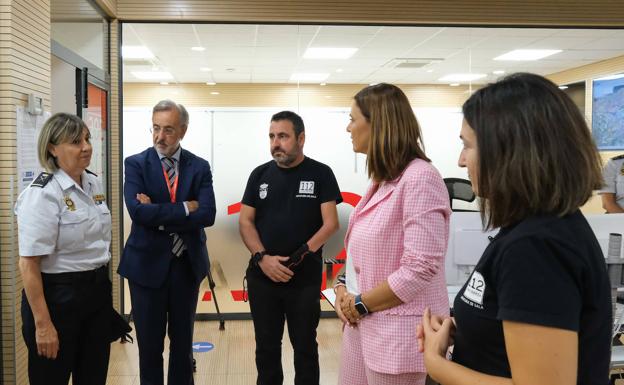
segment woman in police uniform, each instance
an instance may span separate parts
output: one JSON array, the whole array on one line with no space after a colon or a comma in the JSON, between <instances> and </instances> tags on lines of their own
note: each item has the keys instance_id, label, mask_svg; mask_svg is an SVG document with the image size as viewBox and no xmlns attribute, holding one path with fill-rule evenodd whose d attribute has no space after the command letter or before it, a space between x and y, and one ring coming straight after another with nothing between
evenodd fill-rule
<instances>
[{"instance_id":1,"label":"woman in police uniform","mask_svg":"<svg viewBox=\"0 0 624 385\"><path fill-rule=\"evenodd\" d=\"M603 171L604 185L598 192L601 196L602 206L606 211L608 213L624 213L624 155L620 155L610 159L605 166Z\"/></svg>"},{"instance_id":2,"label":"woman in police uniform","mask_svg":"<svg viewBox=\"0 0 624 385\"><path fill-rule=\"evenodd\" d=\"M30 385L67 385L71 374L74 385L86 384L91 385L105 384L110 351L111 287L107 265L110 258L111 218L99 178L86 169L90 162L92 153L89 130L83 121L75 115L57 113L44 124L38 142L38 153L40 162L47 172L43 172L19 196L15 210L18 219L19 237L19 264L24 287L22 299L23 336L29 352L28 368Z\"/></svg>"}]
</instances>

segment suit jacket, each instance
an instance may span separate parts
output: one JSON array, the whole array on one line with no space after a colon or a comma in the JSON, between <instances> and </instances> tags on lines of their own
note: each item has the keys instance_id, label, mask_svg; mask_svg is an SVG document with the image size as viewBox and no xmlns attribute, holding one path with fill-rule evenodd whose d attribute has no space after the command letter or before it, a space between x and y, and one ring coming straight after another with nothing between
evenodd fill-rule
<instances>
[{"instance_id":1,"label":"suit jacket","mask_svg":"<svg viewBox=\"0 0 624 385\"><path fill-rule=\"evenodd\" d=\"M178 166L178 184L175 204L171 201L159 155L153 147L125 159L125 172L124 195L125 203L132 221L132 227L119 264L118 273L129 280L143 286L155 288L160 287L166 279L173 256L171 251L173 242L172 232L178 233L185 243L197 284L208 274L209 262L204 229L214 223L216 211L211 172L209 163L186 150L182 149ZM200 208L187 216L182 201L197 200ZM135 198L139 192L150 196L152 204L142 204Z\"/></svg>"},{"instance_id":2,"label":"suit jacket","mask_svg":"<svg viewBox=\"0 0 624 385\"><path fill-rule=\"evenodd\" d=\"M363 294L387 280L392 290L404 303L398 306L370 314L362 319L359 325L364 360L368 368L378 372L395 374L413 372L425 372L422 354L417 352L416 326L420 323L425 307L430 307L433 314L448 315L449 311L448 296L445 282L444 263L448 239L450 209L447 189L437 170L428 162L418 159L412 161L397 179L379 185L373 182L351 214L345 241L348 257L352 259L359 290Z\"/></svg>"}]
</instances>

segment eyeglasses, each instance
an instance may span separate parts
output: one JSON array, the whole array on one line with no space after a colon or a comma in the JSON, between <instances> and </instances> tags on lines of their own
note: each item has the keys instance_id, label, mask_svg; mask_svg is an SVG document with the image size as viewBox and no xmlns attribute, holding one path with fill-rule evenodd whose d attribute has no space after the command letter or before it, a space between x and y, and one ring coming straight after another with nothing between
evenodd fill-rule
<instances>
[{"instance_id":1,"label":"eyeglasses","mask_svg":"<svg viewBox=\"0 0 624 385\"><path fill-rule=\"evenodd\" d=\"M149 127L150 133L158 135L161 131L167 136L171 136L175 134L175 129L171 127L159 128L161 127Z\"/></svg>"}]
</instances>

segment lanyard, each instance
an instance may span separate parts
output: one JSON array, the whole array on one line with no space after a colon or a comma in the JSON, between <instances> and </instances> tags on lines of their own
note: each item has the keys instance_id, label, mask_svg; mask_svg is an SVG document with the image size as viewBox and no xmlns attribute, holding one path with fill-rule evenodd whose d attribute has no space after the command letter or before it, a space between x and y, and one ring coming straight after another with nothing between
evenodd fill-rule
<instances>
[{"instance_id":1,"label":"lanyard","mask_svg":"<svg viewBox=\"0 0 624 385\"><path fill-rule=\"evenodd\" d=\"M165 170L164 166L163 167L162 166L163 172L169 192L172 204L176 202L176 194L178 183L178 172L176 172L176 175L174 179L173 186L171 186L169 178L167 173Z\"/></svg>"}]
</instances>

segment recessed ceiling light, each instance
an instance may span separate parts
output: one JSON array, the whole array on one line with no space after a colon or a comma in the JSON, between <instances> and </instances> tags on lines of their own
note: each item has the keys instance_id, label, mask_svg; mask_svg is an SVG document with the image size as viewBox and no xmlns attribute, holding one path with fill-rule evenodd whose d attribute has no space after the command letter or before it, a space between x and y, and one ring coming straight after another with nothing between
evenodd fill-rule
<instances>
[{"instance_id":1,"label":"recessed ceiling light","mask_svg":"<svg viewBox=\"0 0 624 385\"><path fill-rule=\"evenodd\" d=\"M496 70L492 72L492 73L496 75L500 75L505 74L505 71L503 70Z\"/></svg>"},{"instance_id":2,"label":"recessed ceiling light","mask_svg":"<svg viewBox=\"0 0 624 385\"><path fill-rule=\"evenodd\" d=\"M205 47L199 46L194 46L190 48L192 49L191 50L200 52L205 50Z\"/></svg>"},{"instance_id":3,"label":"recessed ceiling light","mask_svg":"<svg viewBox=\"0 0 624 385\"><path fill-rule=\"evenodd\" d=\"M212 71L212 69L208 67L202 67L201 66L200 71L204 72L208 72Z\"/></svg>"},{"instance_id":4,"label":"recessed ceiling light","mask_svg":"<svg viewBox=\"0 0 624 385\"><path fill-rule=\"evenodd\" d=\"M335 72L339 73L343 72L343 69L341 68L339 68L335 70L337 71Z\"/></svg>"},{"instance_id":5,"label":"recessed ceiling light","mask_svg":"<svg viewBox=\"0 0 624 385\"><path fill-rule=\"evenodd\" d=\"M206 82L206 85L212 86L216 85L216 82Z\"/></svg>"},{"instance_id":6,"label":"recessed ceiling light","mask_svg":"<svg viewBox=\"0 0 624 385\"><path fill-rule=\"evenodd\" d=\"M209 93L212 95L219 95L220 93L221 92L214 91Z\"/></svg>"},{"instance_id":7,"label":"recessed ceiling light","mask_svg":"<svg viewBox=\"0 0 624 385\"><path fill-rule=\"evenodd\" d=\"M290 78L290 81L309 82L321 82L325 80L329 77L329 73L293 73Z\"/></svg>"},{"instance_id":8,"label":"recessed ceiling light","mask_svg":"<svg viewBox=\"0 0 624 385\"><path fill-rule=\"evenodd\" d=\"M460 83L453 83L449 84L449 86L456 87L460 85Z\"/></svg>"},{"instance_id":9,"label":"recessed ceiling light","mask_svg":"<svg viewBox=\"0 0 624 385\"><path fill-rule=\"evenodd\" d=\"M138 79L143 80L172 80L173 76L169 72L161 71L136 71L130 73Z\"/></svg>"},{"instance_id":10,"label":"recessed ceiling light","mask_svg":"<svg viewBox=\"0 0 624 385\"><path fill-rule=\"evenodd\" d=\"M563 90L568 89L568 86L566 85L562 85L558 87L559 89Z\"/></svg>"},{"instance_id":11,"label":"recessed ceiling light","mask_svg":"<svg viewBox=\"0 0 624 385\"><path fill-rule=\"evenodd\" d=\"M434 72L434 70L432 69L430 69L425 72L430 73Z\"/></svg>"},{"instance_id":12,"label":"recessed ceiling light","mask_svg":"<svg viewBox=\"0 0 624 385\"><path fill-rule=\"evenodd\" d=\"M326 86L326 83L324 82L319 84L321 85L319 86Z\"/></svg>"},{"instance_id":13,"label":"recessed ceiling light","mask_svg":"<svg viewBox=\"0 0 624 385\"><path fill-rule=\"evenodd\" d=\"M310 47L304 52L303 58L308 59L348 59L352 56L357 52L358 48L343 48L321 47Z\"/></svg>"},{"instance_id":14,"label":"recessed ceiling light","mask_svg":"<svg viewBox=\"0 0 624 385\"><path fill-rule=\"evenodd\" d=\"M375 82L372 83L369 83L369 86L373 86L379 84Z\"/></svg>"},{"instance_id":15,"label":"recessed ceiling light","mask_svg":"<svg viewBox=\"0 0 624 385\"><path fill-rule=\"evenodd\" d=\"M329 95L324 96L329 99L332 98L332 97L333 96Z\"/></svg>"},{"instance_id":16,"label":"recessed ceiling light","mask_svg":"<svg viewBox=\"0 0 624 385\"><path fill-rule=\"evenodd\" d=\"M122 55L123 59L153 59L154 57L153 53L145 46L122 46Z\"/></svg>"},{"instance_id":17,"label":"recessed ceiling light","mask_svg":"<svg viewBox=\"0 0 624 385\"><path fill-rule=\"evenodd\" d=\"M459 73L460 74L452 74L446 75L438 79L438 81L445 82L467 82L476 80L481 79L486 77L486 74Z\"/></svg>"},{"instance_id":18,"label":"recessed ceiling light","mask_svg":"<svg viewBox=\"0 0 624 385\"><path fill-rule=\"evenodd\" d=\"M537 60L559 53L563 50L545 49L519 49L517 50L513 50L504 54L494 58L494 60L501 61L530 61Z\"/></svg>"},{"instance_id":19,"label":"recessed ceiling light","mask_svg":"<svg viewBox=\"0 0 624 385\"><path fill-rule=\"evenodd\" d=\"M164 81L159 83L162 85L168 85L169 83L170 82L166 82Z\"/></svg>"}]
</instances>

